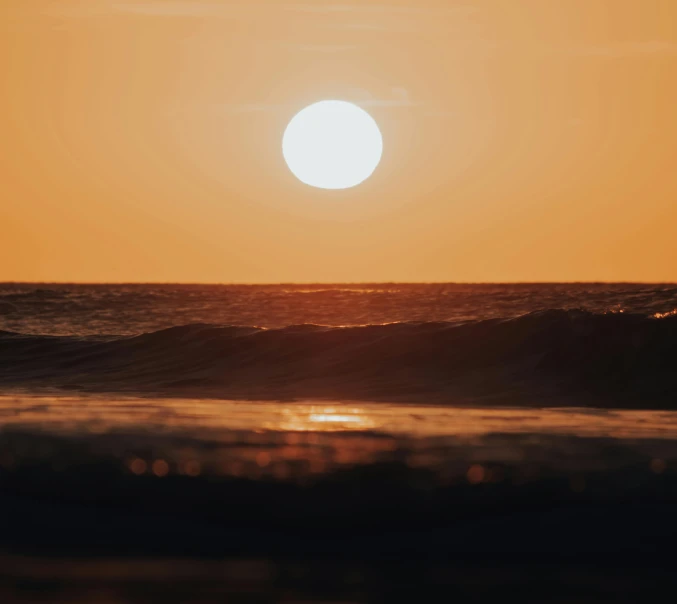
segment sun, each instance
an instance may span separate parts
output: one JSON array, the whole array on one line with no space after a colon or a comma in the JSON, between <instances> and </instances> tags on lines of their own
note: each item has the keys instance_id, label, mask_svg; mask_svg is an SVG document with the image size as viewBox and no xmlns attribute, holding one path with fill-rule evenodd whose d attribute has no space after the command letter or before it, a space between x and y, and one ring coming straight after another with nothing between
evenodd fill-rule
<instances>
[{"instance_id":1,"label":"sun","mask_svg":"<svg viewBox=\"0 0 677 604\"><path fill-rule=\"evenodd\" d=\"M352 103L338 100L324 100L308 106L295 115L289 123L284 134L282 144L283 156L291 172L304 184L323 189L347 189L358 185L370 177L380 162L383 149L382 135L376 122L365 110Z\"/></svg>"}]
</instances>

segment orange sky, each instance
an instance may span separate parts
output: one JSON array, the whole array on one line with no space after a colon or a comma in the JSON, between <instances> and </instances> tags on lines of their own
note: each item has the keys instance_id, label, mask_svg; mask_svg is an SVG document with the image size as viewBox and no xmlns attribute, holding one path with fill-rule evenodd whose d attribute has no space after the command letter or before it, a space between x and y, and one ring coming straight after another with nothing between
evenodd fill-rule
<instances>
[{"instance_id":1,"label":"orange sky","mask_svg":"<svg viewBox=\"0 0 677 604\"><path fill-rule=\"evenodd\" d=\"M0 280L41 281L271 282L310 281L545 281L602 280L677 281L677 3L673 0L485 0L293 1L275 0L5 0L0 3ZM328 97L355 101L378 121L384 137L384 160L369 181L342 192L313 189L294 179L281 156L281 137L288 120L305 105Z\"/></svg>"}]
</instances>

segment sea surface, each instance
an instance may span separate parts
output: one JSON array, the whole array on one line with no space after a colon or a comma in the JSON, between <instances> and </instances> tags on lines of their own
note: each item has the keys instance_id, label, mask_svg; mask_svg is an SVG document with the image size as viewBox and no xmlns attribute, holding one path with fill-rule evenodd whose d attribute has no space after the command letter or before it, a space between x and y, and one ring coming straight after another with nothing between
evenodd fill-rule
<instances>
[{"instance_id":1,"label":"sea surface","mask_svg":"<svg viewBox=\"0 0 677 604\"><path fill-rule=\"evenodd\" d=\"M673 584L669 561L677 533L677 316L677 284L570 284L464 285L458 284L222 285L70 285L0 284L0 597L1 601L210 602L350 602L434 600L439 590L477 601L494 601L510 589L524 601L637 601Z\"/></svg>"},{"instance_id":2,"label":"sea surface","mask_svg":"<svg viewBox=\"0 0 677 604\"><path fill-rule=\"evenodd\" d=\"M677 313L677 284L394 284L246 285L109 285L27 284L0 284L0 329L27 334L48 335L137 335L174 327L195 324L252 326L263 328L278 328L306 324L340 327L374 325L403 322L429 323L442 322L454 323L492 319L509 319L532 313L552 310L583 311L593 314L625 313L657 318Z\"/></svg>"},{"instance_id":3,"label":"sea surface","mask_svg":"<svg viewBox=\"0 0 677 604\"><path fill-rule=\"evenodd\" d=\"M245 399L294 399L312 397L416 402L533 405L577 405L670 407L674 404L677 319L677 285L590 284L500 285L414 284L288 286L64 285L44 286L9 284L0 286L0 388L136 393Z\"/></svg>"}]
</instances>

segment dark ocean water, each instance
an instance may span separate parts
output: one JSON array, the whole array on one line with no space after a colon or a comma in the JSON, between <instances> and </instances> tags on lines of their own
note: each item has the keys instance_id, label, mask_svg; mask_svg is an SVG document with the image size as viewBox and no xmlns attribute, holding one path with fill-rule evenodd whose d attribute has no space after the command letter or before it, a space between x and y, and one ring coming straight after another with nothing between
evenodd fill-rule
<instances>
[{"instance_id":1,"label":"dark ocean water","mask_svg":"<svg viewBox=\"0 0 677 604\"><path fill-rule=\"evenodd\" d=\"M676 392L673 367L677 359L677 288L673 285L591 284L510 285L398 284L375 285L255 286L64 285L45 287L12 284L0 287L0 384L10 387L51 388L79 391L156 393L235 398L302 398L313 397L447 403L467 401L487 403L672 406Z\"/></svg>"},{"instance_id":2,"label":"dark ocean water","mask_svg":"<svg viewBox=\"0 0 677 604\"><path fill-rule=\"evenodd\" d=\"M47 335L137 335L171 327L198 324L250 326L276 328L302 324L348 326L404 322L454 322L512 318L530 313L551 310L583 310L594 314L627 313L651 317L677 312L677 284L616 284L473 284L257 285L253 286L203 285L62 285L0 284L0 329L16 332Z\"/></svg>"},{"instance_id":3,"label":"dark ocean water","mask_svg":"<svg viewBox=\"0 0 677 604\"><path fill-rule=\"evenodd\" d=\"M2 602L309 602L438 601L452 594L462 601L496 601L510 591L522 602L646 601L674 584L671 562L677 530L677 286L643 284L206 286L5 284L0 286L0 596Z\"/></svg>"}]
</instances>

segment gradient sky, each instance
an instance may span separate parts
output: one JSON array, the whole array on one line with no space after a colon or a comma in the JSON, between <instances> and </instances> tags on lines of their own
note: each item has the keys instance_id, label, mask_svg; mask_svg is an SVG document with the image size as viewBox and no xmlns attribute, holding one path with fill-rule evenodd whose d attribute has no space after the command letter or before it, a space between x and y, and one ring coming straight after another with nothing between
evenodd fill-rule
<instances>
[{"instance_id":1,"label":"gradient sky","mask_svg":"<svg viewBox=\"0 0 677 604\"><path fill-rule=\"evenodd\" d=\"M677 3L673 0L492 0L324 1L244 0L4 0L0 5L0 280L35 281L273 282L404 281L677 281ZM384 160L370 180L353 190L326 191L305 186L288 171L281 153L281 136L290 118L306 105L328 97L353 101L371 112L384 136Z\"/></svg>"}]
</instances>

